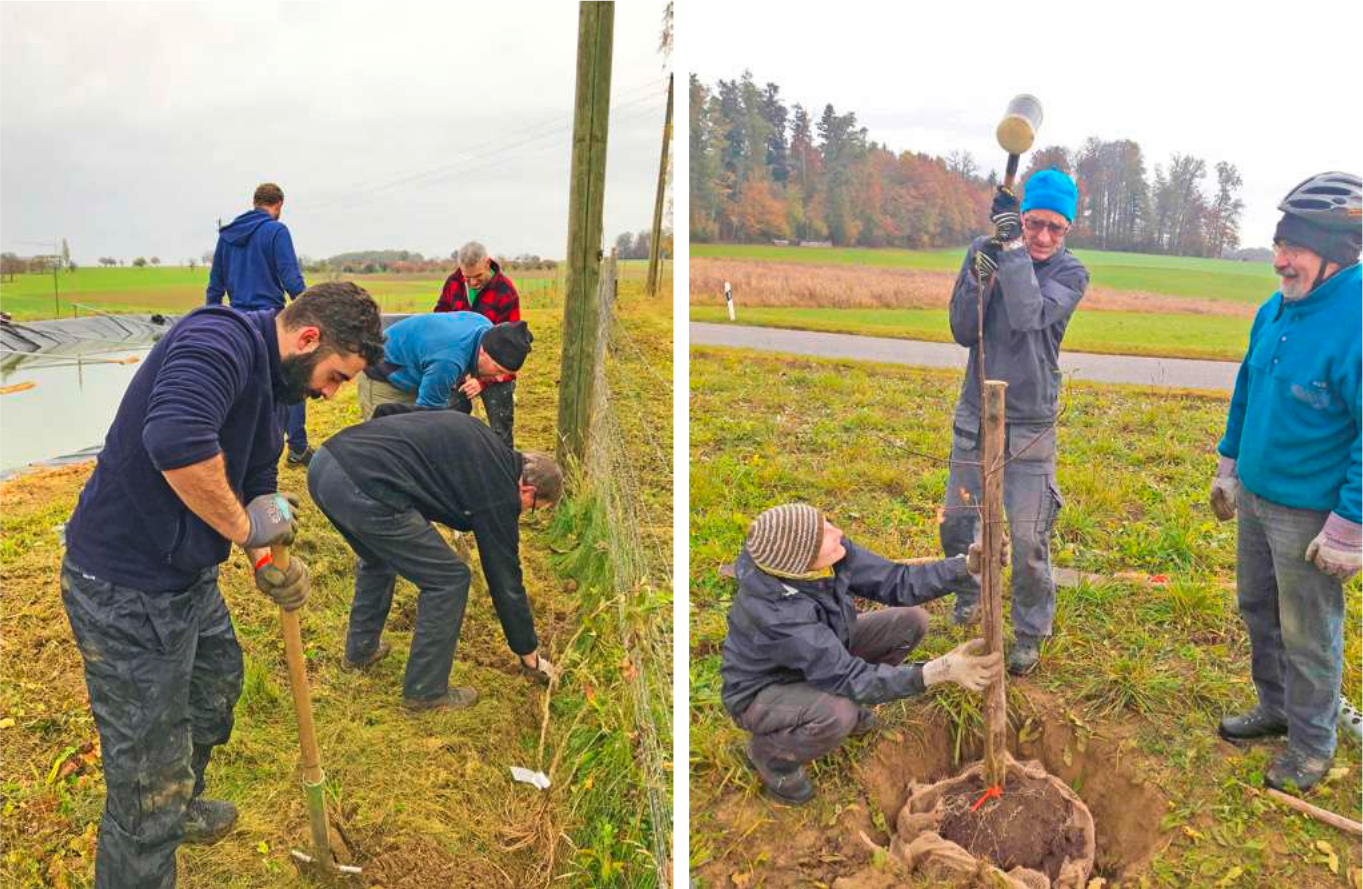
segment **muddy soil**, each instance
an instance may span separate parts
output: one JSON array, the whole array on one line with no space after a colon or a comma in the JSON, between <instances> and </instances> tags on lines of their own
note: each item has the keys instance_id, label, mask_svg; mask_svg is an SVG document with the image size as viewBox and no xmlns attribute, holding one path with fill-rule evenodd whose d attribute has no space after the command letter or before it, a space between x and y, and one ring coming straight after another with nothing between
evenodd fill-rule
<instances>
[{"instance_id":1,"label":"muddy soil","mask_svg":"<svg viewBox=\"0 0 1363 889\"><path fill-rule=\"evenodd\" d=\"M1056 879L1064 861L1085 856L1083 832L1071 824L1071 805L1049 781L1024 778L1009 781L1002 797L986 800L976 809L986 789L982 780L974 779L943 798L945 814L939 832L942 837L1007 871L1019 866L1042 872L1052 881Z\"/></svg>"}]
</instances>

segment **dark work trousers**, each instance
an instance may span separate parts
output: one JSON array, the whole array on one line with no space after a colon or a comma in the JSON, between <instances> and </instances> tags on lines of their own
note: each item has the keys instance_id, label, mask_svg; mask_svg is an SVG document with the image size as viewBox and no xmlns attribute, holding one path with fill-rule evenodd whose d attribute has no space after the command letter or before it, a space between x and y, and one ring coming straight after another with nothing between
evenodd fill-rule
<instances>
[{"instance_id":1,"label":"dark work trousers","mask_svg":"<svg viewBox=\"0 0 1363 889\"><path fill-rule=\"evenodd\" d=\"M278 423L286 438L289 451L296 454L302 454L308 447L308 441L306 427L306 400L295 405L277 405L276 410Z\"/></svg>"},{"instance_id":2,"label":"dark work trousers","mask_svg":"<svg viewBox=\"0 0 1363 889\"><path fill-rule=\"evenodd\" d=\"M1329 759L1334 755L1344 650L1344 598L1342 581L1323 572L1304 557L1307 548L1324 526L1329 512L1292 508L1261 498L1239 485L1237 489L1237 594L1239 610L1251 641L1251 673L1263 712L1287 721L1289 745L1312 756Z\"/></svg>"},{"instance_id":3,"label":"dark work trousers","mask_svg":"<svg viewBox=\"0 0 1363 889\"><path fill-rule=\"evenodd\" d=\"M1011 556L1011 617L1015 634L1041 638L1051 636L1056 605L1056 593L1050 559L1050 538L1062 501L1056 478L1056 443L1054 427L1016 425L1006 427L1008 462L1004 469L1004 508L1009 527ZM976 534L977 512L970 508L981 503L978 430L962 427L958 422L954 432L945 502L945 516L938 529L945 556L965 555ZM980 598L978 582L968 577L957 584L958 605L973 604Z\"/></svg>"},{"instance_id":4,"label":"dark work trousers","mask_svg":"<svg viewBox=\"0 0 1363 889\"><path fill-rule=\"evenodd\" d=\"M490 428L508 447L514 449L514 414L515 408L514 397L516 380L486 386L479 395ZM455 409L468 414L472 414L472 401L456 388L453 393L450 406Z\"/></svg>"},{"instance_id":5,"label":"dark work trousers","mask_svg":"<svg viewBox=\"0 0 1363 889\"><path fill-rule=\"evenodd\" d=\"M802 763L814 760L837 748L858 723L859 705L850 699L819 690L807 682L770 685L763 689L736 720L738 725L753 734L752 755L765 762ZM899 665L925 636L928 623L928 614L922 607L894 607L859 615L852 630L850 653L873 664Z\"/></svg>"},{"instance_id":6,"label":"dark work trousers","mask_svg":"<svg viewBox=\"0 0 1363 889\"><path fill-rule=\"evenodd\" d=\"M102 581L66 560L61 571L62 599L82 658L91 707L101 741L106 794L96 857L96 887L174 887L176 876L176 850L183 837L186 805L203 790L205 771L214 746L228 742L233 726L233 710L242 690L243 658L218 582L218 567L209 568L184 592L152 594Z\"/></svg>"},{"instance_id":7,"label":"dark work trousers","mask_svg":"<svg viewBox=\"0 0 1363 889\"><path fill-rule=\"evenodd\" d=\"M413 700L435 699L445 695L464 616L471 576L469 567L454 552L429 521L414 509L395 509L366 495L323 445L309 466L308 485L313 500L356 552L355 587L345 653L350 662L362 662L377 649L391 607L397 575L401 575L417 586L419 593L416 622L404 680L404 697Z\"/></svg>"}]
</instances>

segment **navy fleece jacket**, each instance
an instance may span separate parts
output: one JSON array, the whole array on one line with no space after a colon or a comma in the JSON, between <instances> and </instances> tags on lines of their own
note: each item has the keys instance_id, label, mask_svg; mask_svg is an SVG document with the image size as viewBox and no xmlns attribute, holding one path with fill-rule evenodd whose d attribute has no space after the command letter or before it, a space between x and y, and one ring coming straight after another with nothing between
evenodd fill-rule
<instances>
[{"instance_id":1,"label":"navy fleece jacket","mask_svg":"<svg viewBox=\"0 0 1363 889\"><path fill-rule=\"evenodd\" d=\"M273 311L243 313L226 307L213 306L197 309L179 321L149 353L121 402L94 471L67 526L68 557L76 566L101 579L151 593L179 592L189 587L204 569L225 561L232 544L189 510L168 484L161 472L189 466L223 454L229 486L243 502L276 490L277 463L284 443L275 418L275 402L282 397L283 375Z\"/></svg>"},{"instance_id":2,"label":"navy fleece jacket","mask_svg":"<svg viewBox=\"0 0 1363 889\"><path fill-rule=\"evenodd\" d=\"M292 297L298 296L307 287L299 269L290 234L287 227L262 210L255 209L242 214L220 230L206 294L206 304L221 305L225 291L233 308L240 310L281 309L285 304L284 291Z\"/></svg>"}]
</instances>

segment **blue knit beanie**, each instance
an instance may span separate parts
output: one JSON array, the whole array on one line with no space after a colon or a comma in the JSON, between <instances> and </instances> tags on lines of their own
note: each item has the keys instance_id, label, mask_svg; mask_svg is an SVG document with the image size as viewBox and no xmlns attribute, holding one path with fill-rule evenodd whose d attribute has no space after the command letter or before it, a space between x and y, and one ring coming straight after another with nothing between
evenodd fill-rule
<instances>
[{"instance_id":1,"label":"blue knit beanie","mask_svg":"<svg viewBox=\"0 0 1363 889\"><path fill-rule=\"evenodd\" d=\"M1022 214L1034 209L1042 209L1056 212L1072 222L1075 214L1077 201L1077 188L1073 179L1055 168L1036 172L1026 183L1024 197L1021 207Z\"/></svg>"}]
</instances>

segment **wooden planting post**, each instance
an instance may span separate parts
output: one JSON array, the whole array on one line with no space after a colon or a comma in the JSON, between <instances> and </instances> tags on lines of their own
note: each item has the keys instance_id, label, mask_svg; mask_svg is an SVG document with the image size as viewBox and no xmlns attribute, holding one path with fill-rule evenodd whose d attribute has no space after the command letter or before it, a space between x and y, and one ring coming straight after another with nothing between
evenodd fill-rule
<instances>
[{"instance_id":1,"label":"wooden planting post","mask_svg":"<svg viewBox=\"0 0 1363 889\"><path fill-rule=\"evenodd\" d=\"M658 179L652 228L646 292L648 296L657 296L661 275L660 267L661 261L662 217L665 200L665 189L672 129L673 107L673 75L669 75L668 95L663 133L661 158Z\"/></svg>"},{"instance_id":2,"label":"wooden planting post","mask_svg":"<svg viewBox=\"0 0 1363 889\"><path fill-rule=\"evenodd\" d=\"M981 573L981 611L986 649L990 653L1003 651L1002 597L1000 555L1004 536L1003 484L1005 453L1005 406L1007 382L987 379L983 384L981 443L982 500L980 517L985 564ZM984 703L985 731L985 779L990 786L1003 787L1005 774L1007 714L1005 672L986 689Z\"/></svg>"}]
</instances>

